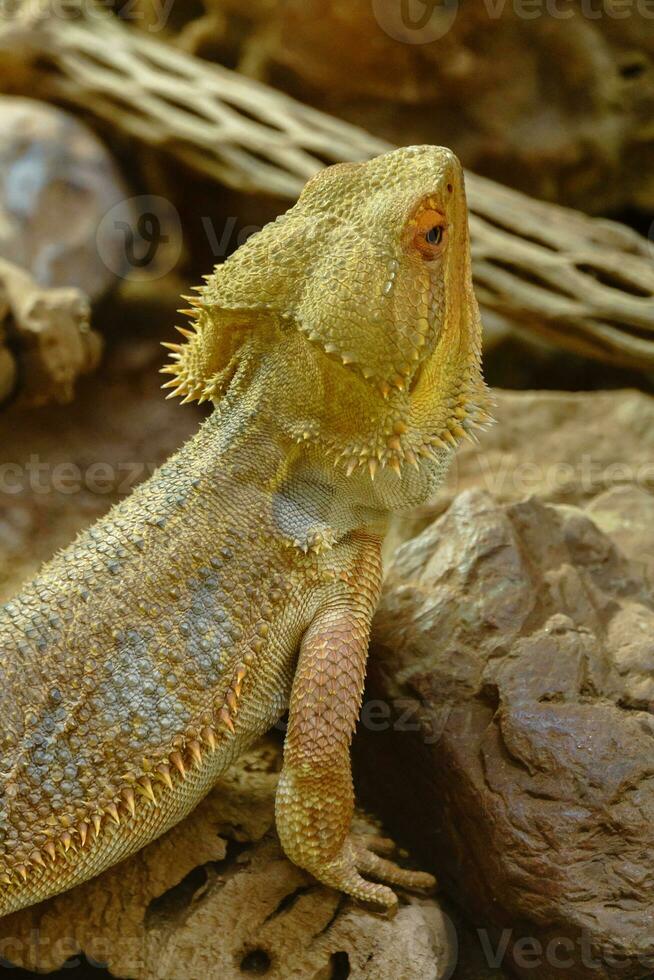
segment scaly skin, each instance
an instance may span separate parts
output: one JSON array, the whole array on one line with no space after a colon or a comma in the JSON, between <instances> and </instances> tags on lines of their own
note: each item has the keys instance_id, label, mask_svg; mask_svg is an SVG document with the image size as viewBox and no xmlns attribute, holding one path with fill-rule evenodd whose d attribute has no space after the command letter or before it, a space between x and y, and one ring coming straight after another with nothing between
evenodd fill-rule
<instances>
[{"instance_id":1,"label":"scaly skin","mask_svg":"<svg viewBox=\"0 0 654 980\"><path fill-rule=\"evenodd\" d=\"M431 876L401 870L349 835L354 800L348 751L362 696L370 621L381 589L381 539L388 513L417 505L433 493L459 440L485 419L479 317L471 286L466 207L460 166L450 151L432 146L397 150L367 163L334 166L310 180L295 207L256 236L214 272L192 303L193 330L181 329L187 342L173 347L170 387L187 399L214 400L215 410L193 439L149 480L42 569L38 578L0 611L0 915L39 901L89 878L148 843L188 813L239 753L291 708L275 815L281 842L290 858L328 885L387 909L397 902L392 890L361 875L415 887L432 884Z\"/></svg>"}]
</instances>

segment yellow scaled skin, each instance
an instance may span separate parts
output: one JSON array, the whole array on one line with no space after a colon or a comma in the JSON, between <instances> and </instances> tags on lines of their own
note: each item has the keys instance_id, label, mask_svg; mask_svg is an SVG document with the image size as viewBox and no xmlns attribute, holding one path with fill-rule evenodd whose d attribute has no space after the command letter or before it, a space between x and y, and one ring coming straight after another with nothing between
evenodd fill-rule
<instances>
[{"instance_id":1,"label":"yellow scaled skin","mask_svg":"<svg viewBox=\"0 0 654 980\"><path fill-rule=\"evenodd\" d=\"M102 871L152 840L188 813L241 751L291 709L277 800L277 828L287 855L323 882L387 909L397 902L392 889L363 877L412 886L431 885L431 876L401 870L349 836L354 801L348 751L362 696L369 629L381 582L380 543L388 513L417 505L433 493L459 440L485 419L485 391L480 371L480 323L471 285L467 219L461 168L450 150L411 146L364 163L334 166L309 181L294 208L251 239L209 277L192 306L193 326L166 369L175 395L215 402L215 410L196 436L146 483L44 567L37 579L0 610L0 915L44 899Z\"/></svg>"}]
</instances>

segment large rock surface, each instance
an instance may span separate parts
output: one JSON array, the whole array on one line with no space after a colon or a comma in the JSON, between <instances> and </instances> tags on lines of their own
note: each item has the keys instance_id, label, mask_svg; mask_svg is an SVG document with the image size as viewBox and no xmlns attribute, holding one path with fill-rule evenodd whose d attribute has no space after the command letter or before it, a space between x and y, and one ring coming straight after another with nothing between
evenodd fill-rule
<instances>
[{"instance_id":1,"label":"large rock surface","mask_svg":"<svg viewBox=\"0 0 654 980\"><path fill-rule=\"evenodd\" d=\"M654 603L642 563L629 561L580 508L534 500L499 503L481 489L462 491L444 514L399 550L392 564L374 626L368 703L358 745L362 782L394 831L414 846L429 865L436 867L448 890L474 918L490 951L503 944L513 951L514 968L521 975L540 978L569 977L646 977L654 968Z\"/></svg>"}]
</instances>

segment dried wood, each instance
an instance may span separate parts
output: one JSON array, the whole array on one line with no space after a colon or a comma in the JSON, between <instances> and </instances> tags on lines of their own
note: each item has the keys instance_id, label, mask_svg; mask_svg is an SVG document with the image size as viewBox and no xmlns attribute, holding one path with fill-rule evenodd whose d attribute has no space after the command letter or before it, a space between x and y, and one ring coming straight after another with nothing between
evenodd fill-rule
<instances>
[{"instance_id":1,"label":"dried wood","mask_svg":"<svg viewBox=\"0 0 654 980\"><path fill-rule=\"evenodd\" d=\"M38 406L53 402L65 403L72 398L75 382L79 376L92 370L100 360L101 338L89 327L90 301L82 291L73 287L46 288L39 285L26 270L0 258L0 402L15 393L21 405Z\"/></svg>"}]
</instances>

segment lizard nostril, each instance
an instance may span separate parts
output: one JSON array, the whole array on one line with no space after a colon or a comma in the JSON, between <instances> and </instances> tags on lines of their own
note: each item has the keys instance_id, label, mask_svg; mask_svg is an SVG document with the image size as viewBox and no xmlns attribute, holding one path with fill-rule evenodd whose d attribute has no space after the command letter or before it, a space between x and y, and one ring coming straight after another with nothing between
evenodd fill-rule
<instances>
[{"instance_id":1,"label":"lizard nostril","mask_svg":"<svg viewBox=\"0 0 654 980\"><path fill-rule=\"evenodd\" d=\"M453 185L450 183L447 184L447 189L448 193L452 193L453 189Z\"/></svg>"}]
</instances>

